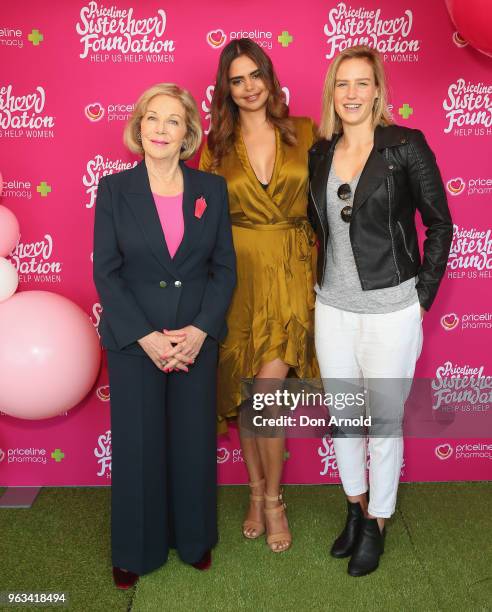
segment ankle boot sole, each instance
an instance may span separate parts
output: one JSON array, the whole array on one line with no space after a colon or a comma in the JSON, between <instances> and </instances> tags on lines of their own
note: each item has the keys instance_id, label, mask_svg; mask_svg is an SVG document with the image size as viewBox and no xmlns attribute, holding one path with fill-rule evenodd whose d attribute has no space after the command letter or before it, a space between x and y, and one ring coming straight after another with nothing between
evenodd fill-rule
<instances>
[{"instance_id":1,"label":"ankle boot sole","mask_svg":"<svg viewBox=\"0 0 492 612\"><path fill-rule=\"evenodd\" d=\"M335 558L340 559L346 558L351 556L353 551L351 551L344 553L336 553L330 550L330 555Z\"/></svg>"}]
</instances>

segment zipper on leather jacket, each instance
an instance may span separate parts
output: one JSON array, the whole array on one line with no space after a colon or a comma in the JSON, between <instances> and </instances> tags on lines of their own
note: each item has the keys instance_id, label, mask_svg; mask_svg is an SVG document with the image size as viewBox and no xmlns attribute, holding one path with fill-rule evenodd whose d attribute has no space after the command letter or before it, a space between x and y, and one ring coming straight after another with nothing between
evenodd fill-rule
<instances>
[{"instance_id":1,"label":"zipper on leather jacket","mask_svg":"<svg viewBox=\"0 0 492 612\"><path fill-rule=\"evenodd\" d=\"M403 238L404 246L405 249L407 254L413 263L414 260L413 257L409 251L408 247L407 246L406 237L402 226L399 220L397 223L397 224L399 227Z\"/></svg>"},{"instance_id":2,"label":"zipper on leather jacket","mask_svg":"<svg viewBox=\"0 0 492 612\"><path fill-rule=\"evenodd\" d=\"M311 183L310 181L309 185L309 189L312 201L313 201L314 207L318 216L323 235L323 247L324 255L323 270L322 277L318 283L321 288L324 279L326 262L326 250L327 244L325 230L320 212L318 208L317 203L312 192Z\"/></svg>"},{"instance_id":3,"label":"zipper on leather jacket","mask_svg":"<svg viewBox=\"0 0 492 612\"><path fill-rule=\"evenodd\" d=\"M388 224L390 235L394 262L398 278L398 283L401 284L401 278L400 273L397 262L396 253L393 234L391 226L391 209L392 201L391 182L389 176L386 180L388 189ZM384 155L389 165L389 154L388 149L385 149Z\"/></svg>"}]
</instances>

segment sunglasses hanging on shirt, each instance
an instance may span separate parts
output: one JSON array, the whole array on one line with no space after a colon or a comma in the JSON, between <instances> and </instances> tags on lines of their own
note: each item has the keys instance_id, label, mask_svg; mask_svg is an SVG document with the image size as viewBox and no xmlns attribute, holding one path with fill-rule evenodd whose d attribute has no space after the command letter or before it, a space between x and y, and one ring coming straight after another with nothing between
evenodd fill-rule
<instances>
[{"instance_id":1,"label":"sunglasses hanging on shirt","mask_svg":"<svg viewBox=\"0 0 492 612\"><path fill-rule=\"evenodd\" d=\"M337 195L339 199L345 202L351 199L352 195L352 191L350 186L348 183L344 183L339 186L337 191ZM341 217L344 222L350 223L352 216L352 205L347 205L342 208L341 213Z\"/></svg>"}]
</instances>

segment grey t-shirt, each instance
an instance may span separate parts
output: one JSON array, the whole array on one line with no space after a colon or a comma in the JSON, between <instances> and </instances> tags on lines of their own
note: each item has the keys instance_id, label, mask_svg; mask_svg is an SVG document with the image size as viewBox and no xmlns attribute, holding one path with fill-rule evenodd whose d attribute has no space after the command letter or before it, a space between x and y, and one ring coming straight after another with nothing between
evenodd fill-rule
<instances>
[{"instance_id":1,"label":"grey t-shirt","mask_svg":"<svg viewBox=\"0 0 492 612\"><path fill-rule=\"evenodd\" d=\"M343 221L340 214L342 207L353 204L353 198L360 176L355 177L350 184L352 196L351 200L343 201L337 196L338 187L343 183L335 174L332 163L327 184L327 215L329 227L329 234L326 255L326 263L323 287L316 285L315 290L320 301L324 304L343 310L360 313L386 313L404 309L419 300L415 286L418 279L413 278L393 287L363 291L360 282L350 241L349 232L350 224Z\"/></svg>"}]
</instances>

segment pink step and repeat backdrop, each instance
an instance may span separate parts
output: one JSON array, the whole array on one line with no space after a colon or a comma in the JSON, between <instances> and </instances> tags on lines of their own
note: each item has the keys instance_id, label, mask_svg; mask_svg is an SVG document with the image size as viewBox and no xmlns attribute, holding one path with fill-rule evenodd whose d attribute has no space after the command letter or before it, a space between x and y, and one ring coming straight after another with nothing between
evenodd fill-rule
<instances>
[{"instance_id":1,"label":"pink step and repeat backdrop","mask_svg":"<svg viewBox=\"0 0 492 612\"><path fill-rule=\"evenodd\" d=\"M376 46L383 55L389 76L392 112L397 123L422 129L438 158L454 220L454 238L447 270L437 301L424 321L425 345L417 369L417 376L435 378L435 402L453 413L457 396L446 391L446 381L458 376L468 393L470 418L487 410L491 392L492 189L492 59L468 47L450 21L443 0L368 0L349 2L284 0L281 8L263 0L245 2L145 0L118 0L104 3L72 0L3 2L0 30L0 169L6 182L1 203L12 209L20 221L22 238L10 258L20 273L20 290L48 290L66 296L84 308L97 330L102 310L92 280L92 233L96 192L100 177L129 168L138 161L122 145L122 131L138 95L156 82L175 82L189 89L197 99L206 132L210 121L210 104L219 54L225 43L245 35L261 45L273 60L293 114L319 118L321 89L326 69L337 52L359 42ZM111 473L110 392L105 364L89 397L67 414L45 421L22 421L0 414L0 485L108 485ZM402 481L491 480L492 437L481 431L466 437L409 437L406 441ZM292 483L339 483L331 439L288 439L284 481ZM246 483L246 473L236 430L218 439L217 459L220 483ZM75 347L68 359L78 359ZM472 378L482 377L480 389Z\"/></svg>"}]
</instances>

